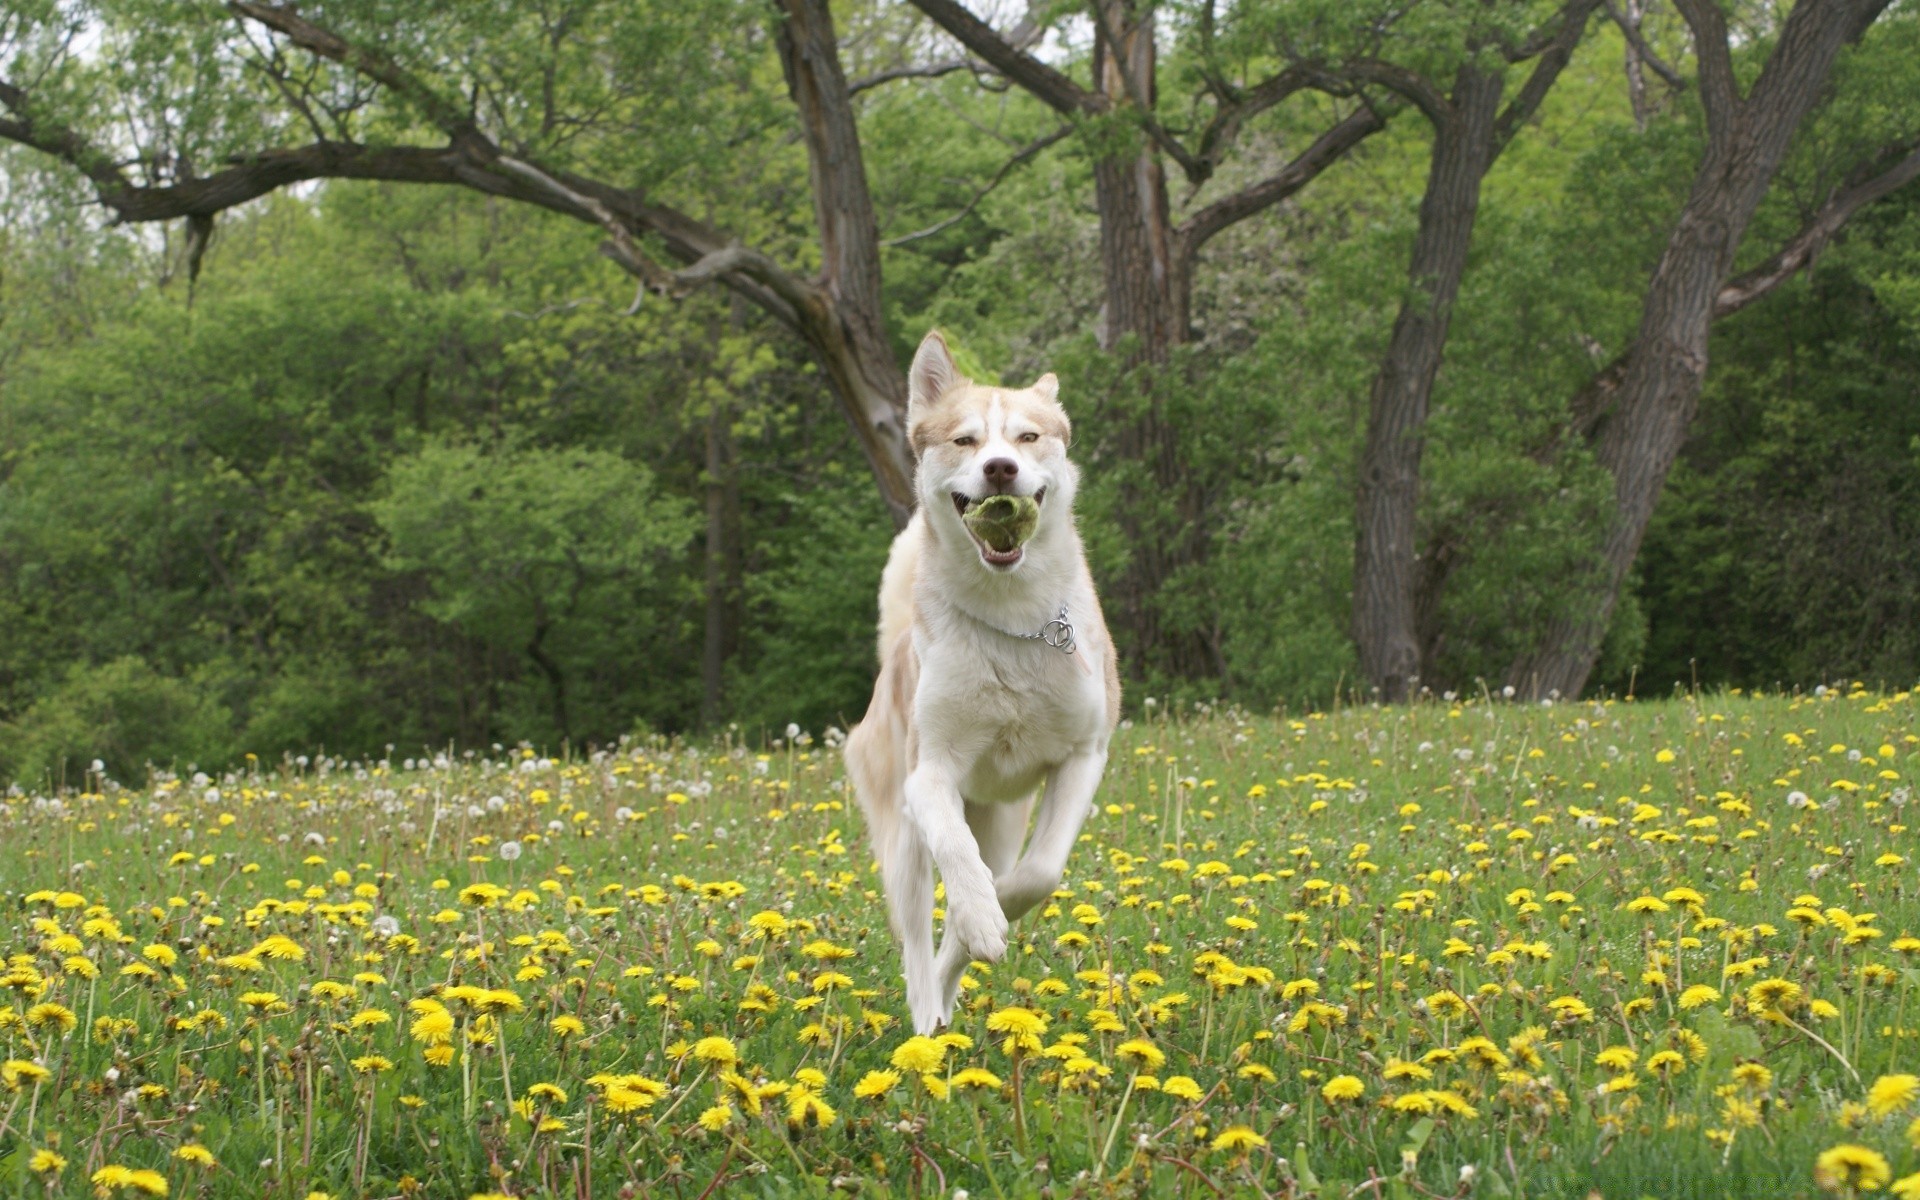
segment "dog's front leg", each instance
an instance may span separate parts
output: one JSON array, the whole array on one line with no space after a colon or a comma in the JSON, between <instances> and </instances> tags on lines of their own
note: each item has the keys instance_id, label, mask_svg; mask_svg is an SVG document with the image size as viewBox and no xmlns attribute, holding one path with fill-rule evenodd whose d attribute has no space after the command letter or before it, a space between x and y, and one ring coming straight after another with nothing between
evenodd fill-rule
<instances>
[{"instance_id":1,"label":"dog's front leg","mask_svg":"<svg viewBox=\"0 0 1920 1200\"><path fill-rule=\"evenodd\" d=\"M1072 755L1050 773L1027 849L1013 869L996 880L997 900L1008 921L1016 920L1059 887L1066 867L1102 777L1106 760L1105 745Z\"/></svg>"},{"instance_id":2,"label":"dog's front leg","mask_svg":"<svg viewBox=\"0 0 1920 1200\"><path fill-rule=\"evenodd\" d=\"M993 876L983 861L976 840L964 817L964 805L954 773L925 760L906 781L906 813L920 832L946 887L946 930L938 958L918 981L909 967L908 997L917 1033L930 1033L949 1020L952 1009L952 989L944 983L952 959L998 961L1006 953L1007 923L996 894Z\"/></svg>"},{"instance_id":3,"label":"dog's front leg","mask_svg":"<svg viewBox=\"0 0 1920 1200\"><path fill-rule=\"evenodd\" d=\"M1013 867L994 879L995 901L1006 922L1013 922L1058 888L1103 773L1106 757L1105 746L1072 756L1049 775L1028 848ZM951 1013L957 1001L960 980L972 958L986 956L972 954L950 934L941 944L935 966L942 1012ZM950 913L952 888L949 884Z\"/></svg>"}]
</instances>

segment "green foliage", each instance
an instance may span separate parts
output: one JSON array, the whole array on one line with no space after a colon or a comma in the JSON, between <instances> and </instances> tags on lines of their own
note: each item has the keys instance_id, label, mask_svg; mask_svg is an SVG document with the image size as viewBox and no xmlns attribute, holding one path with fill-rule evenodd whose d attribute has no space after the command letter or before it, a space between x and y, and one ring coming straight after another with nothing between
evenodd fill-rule
<instances>
[{"instance_id":1,"label":"green foliage","mask_svg":"<svg viewBox=\"0 0 1920 1200\"><path fill-rule=\"evenodd\" d=\"M1716 363L1696 437L1679 466L1643 552L1643 587L1650 629L1644 677L1656 686L1699 679L1749 685L1847 677L1909 682L1920 675L1919 571L1910 550L1920 535L1920 423L1911 399L1920 385L1920 332L1896 302L1920 265L1907 250L1920 234L1920 207L1909 196L1861 219L1845 245L1826 257L1812 275L1732 321L1714 346Z\"/></svg>"},{"instance_id":2,"label":"green foliage","mask_svg":"<svg viewBox=\"0 0 1920 1200\"><path fill-rule=\"evenodd\" d=\"M892 528L819 370L761 312L719 290L645 299L595 252L600 232L516 203L448 190L333 182L222 214L198 279L189 285L178 229L102 232L75 173L9 146L0 168L0 776L257 752L616 738L634 728L844 726L864 710L873 667L874 592ZM1057 371L1084 475L1080 521L1100 584L1193 653L1155 662L1127 652L1130 693L1299 707L1358 684L1349 628L1355 461L1381 351L1399 301L1433 129L1407 112L1298 197L1210 241L1196 264L1192 342L1157 369L1130 371L1097 345L1103 297L1091 154L1147 135L1128 112L1091 123L1002 175L1010 159L1061 121L1032 97L958 73L864 89L855 100L883 246L885 324L902 364L927 327L947 329L969 374L1015 384ZM0 14L0 78L35 80L32 111L124 149L130 179L164 185L218 170L233 153L331 138L432 145L435 102L474 104L501 145L668 200L807 273L819 266L806 162L773 43L777 17L758 3L340 1L308 14L373 45L431 86L412 97L295 53L257 57L220 3L33 0ZM1600 677L1608 686L1914 676L1919 425L1920 219L1909 196L1870 209L1812 274L1725 325L1697 426L1611 630ZM1567 399L1634 336L1642 291L1688 188L1704 135L1695 93L1652 84L1644 129L1626 103L1619 31L1599 19L1546 102L1490 173L1425 437L1419 549L1445 582L1423 624L1436 689L1498 679L1534 631L1591 589L1611 484L1567 426ZM1537 28L1557 4L1262 2L1162 6L1160 115L1186 138L1291 54L1374 55L1448 81L1469 55ZM1851 52L1739 255L1742 268L1769 255L1872 148L1912 138L1920 14L1898 6ZM1175 220L1277 170L1352 102L1302 94L1258 115L1204 184L1172 179ZM837 8L849 77L928 57L926 23L908 7ZM1148 413L1174 431L1179 487L1128 450ZM1164 588L1127 596L1128 571L1160 542L1192 551ZM1749 74L1776 31L1768 5L1734 5L1741 69ZM1688 59L1683 26L1655 4L1647 33L1670 62ZM150 712L161 696L172 714L146 739L115 713ZM1067 38L1058 65L1088 79L1086 45ZM65 54L77 21L98 53Z\"/></svg>"},{"instance_id":3,"label":"green foliage","mask_svg":"<svg viewBox=\"0 0 1920 1200\"><path fill-rule=\"evenodd\" d=\"M143 777L147 765L215 764L234 756L232 713L219 702L217 681L204 674L188 678L161 674L137 656L125 656L95 666L77 665L15 720L0 725L0 760L8 765L10 775L18 780L78 784L97 759L109 773L125 777Z\"/></svg>"}]
</instances>

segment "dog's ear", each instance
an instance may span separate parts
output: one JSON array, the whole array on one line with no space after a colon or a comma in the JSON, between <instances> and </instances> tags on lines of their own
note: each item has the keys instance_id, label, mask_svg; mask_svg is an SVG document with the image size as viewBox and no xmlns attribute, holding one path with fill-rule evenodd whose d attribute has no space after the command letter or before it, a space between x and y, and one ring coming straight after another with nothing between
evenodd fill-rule
<instances>
[{"instance_id":1,"label":"dog's ear","mask_svg":"<svg viewBox=\"0 0 1920 1200\"><path fill-rule=\"evenodd\" d=\"M936 330L928 332L916 352L909 371L909 424L937 404L942 395L965 381L955 364L944 337Z\"/></svg>"},{"instance_id":2,"label":"dog's ear","mask_svg":"<svg viewBox=\"0 0 1920 1200\"><path fill-rule=\"evenodd\" d=\"M1058 404L1058 379L1054 373L1049 372L1043 375L1030 386L1030 390L1036 393L1050 403Z\"/></svg>"}]
</instances>

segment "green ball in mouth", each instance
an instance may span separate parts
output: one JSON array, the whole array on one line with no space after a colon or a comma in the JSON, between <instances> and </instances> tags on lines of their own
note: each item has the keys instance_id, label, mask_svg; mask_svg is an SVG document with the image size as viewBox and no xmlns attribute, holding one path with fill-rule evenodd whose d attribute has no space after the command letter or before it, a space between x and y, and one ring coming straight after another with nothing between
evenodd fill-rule
<instances>
[{"instance_id":1,"label":"green ball in mouth","mask_svg":"<svg viewBox=\"0 0 1920 1200\"><path fill-rule=\"evenodd\" d=\"M997 554L1006 554L1023 545L1036 530L1039 514L1039 503L1031 496L1000 494L984 498L969 505L963 515L963 520L972 533Z\"/></svg>"}]
</instances>

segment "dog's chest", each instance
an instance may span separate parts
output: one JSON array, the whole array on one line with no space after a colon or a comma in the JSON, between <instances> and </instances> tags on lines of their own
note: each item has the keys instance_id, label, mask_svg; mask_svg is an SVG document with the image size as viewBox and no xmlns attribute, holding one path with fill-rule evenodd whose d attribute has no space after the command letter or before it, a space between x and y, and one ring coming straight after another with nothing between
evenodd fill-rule
<instances>
[{"instance_id":1,"label":"dog's chest","mask_svg":"<svg viewBox=\"0 0 1920 1200\"><path fill-rule=\"evenodd\" d=\"M1013 655L998 647L979 647L975 653L948 660L945 671L930 669L922 672L924 737L948 747L963 771L962 792L969 800L982 803L1013 801L1030 795L1050 770L1103 732L1104 693L1097 687L1092 663L1035 646L1019 646Z\"/></svg>"}]
</instances>

